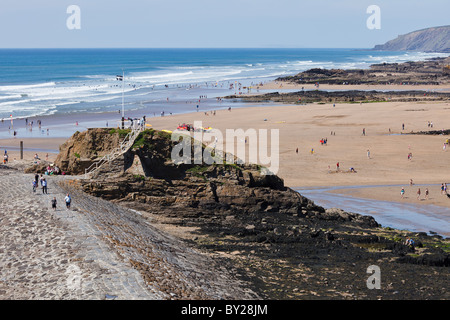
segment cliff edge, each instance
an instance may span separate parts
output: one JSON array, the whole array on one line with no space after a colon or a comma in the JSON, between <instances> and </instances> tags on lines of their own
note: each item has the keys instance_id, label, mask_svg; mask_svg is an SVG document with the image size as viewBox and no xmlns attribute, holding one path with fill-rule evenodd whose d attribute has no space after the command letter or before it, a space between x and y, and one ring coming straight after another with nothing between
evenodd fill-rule
<instances>
[{"instance_id":1,"label":"cliff edge","mask_svg":"<svg viewBox=\"0 0 450 320\"><path fill-rule=\"evenodd\" d=\"M409 33L404 35L400 35L395 39L389 41L382 45L376 45L373 50L392 51L412 51L433 52L446 53L450 52L450 26L441 26L439 27L433 27L415 31Z\"/></svg>"}]
</instances>

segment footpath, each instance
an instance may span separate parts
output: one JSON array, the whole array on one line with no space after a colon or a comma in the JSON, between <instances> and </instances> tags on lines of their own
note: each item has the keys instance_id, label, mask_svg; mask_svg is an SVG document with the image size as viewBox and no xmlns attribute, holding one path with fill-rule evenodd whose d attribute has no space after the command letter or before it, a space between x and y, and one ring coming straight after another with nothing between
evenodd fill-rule
<instances>
[{"instance_id":1,"label":"footpath","mask_svg":"<svg viewBox=\"0 0 450 320\"><path fill-rule=\"evenodd\" d=\"M42 189L32 190L34 175L0 166L0 182L3 190L0 194L0 300L38 299L47 300L73 299L86 300L118 299L122 300L167 299L255 299L256 295L232 277L224 267L219 265L206 255L189 248L179 240L161 232L152 226L136 212L101 199L89 196L72 187L67 176L48 176L48 194L43 194ZM72 198L71 209L66 208L64 198L69 191ZM57 201L56 211L51 208L51 201L55 196Z\"/></svg>"}]
</instances>

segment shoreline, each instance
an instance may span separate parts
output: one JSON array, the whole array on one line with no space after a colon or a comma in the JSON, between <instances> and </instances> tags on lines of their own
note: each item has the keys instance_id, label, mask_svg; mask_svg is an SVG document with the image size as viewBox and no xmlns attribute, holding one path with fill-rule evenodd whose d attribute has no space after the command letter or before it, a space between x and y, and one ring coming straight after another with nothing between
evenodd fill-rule
<instances>
[{"instance_id":1,"label":"shoreline","mask_svg":"<svg viewBox=\"0 0 450 320\"><path fill-rule=\"evenodd\" d=\"M284 90L296 90L300 91L303 87L306 90L322 90L327 91L331 90L342 91L353 90L370 91L374 90L379 91L412 91L417 90L431 92L437 91L450 92L450 84L430 85L400 85L396 84L386 85L378 85L368 84L354 85L320 84L318 88L313 84L299 84L294 82L274 80L275 81L268 82L261 86L259 90L275 90L279 89Z\"/></svg>"},{"instance_id":2,"label":"shoreline","mask_svg":"<svg viewBox=\"0 0 450 320\"><path fill-rule=\"evenodd\" d=\"M350 191L365 189L372 190L376 190L382 193L388 191L391 186L356 186L344 188L337 187L310 189L304 188L295 190L313 201L318 205L328 208L338 208L348 212L356 212L360 214L372 216L383 228L392 228L398 230L407 230L410 232L424 232L431 236L437 234L446 238L450 238L450 208L429 203L420 203L420 201L411 201L405 200L402 202L395 199L388 199L371 197L366 195L354 194Z\"/></svg>"}]
</instances>

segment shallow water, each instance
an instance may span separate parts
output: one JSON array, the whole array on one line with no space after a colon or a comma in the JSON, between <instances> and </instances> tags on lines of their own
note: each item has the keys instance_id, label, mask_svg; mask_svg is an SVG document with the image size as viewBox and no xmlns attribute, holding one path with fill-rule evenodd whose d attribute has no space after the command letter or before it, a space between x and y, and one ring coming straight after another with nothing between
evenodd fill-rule
<instances>
[{"instance_id":1,"label":"shallow water","mask_svg":"<svg viewBox=\"0 0 450 320\"><path fill-rule=\"evenodd\" d=\"M316 204L325 208L339 208L349 212L357 213L374 217L376 221L384 227L391 227L396 229L430 233L434 232L446 238L450 237L450 208L443 207L432 205L422 205L384 201L369 199L358 198L346 195L327 192L334 190L353 188L376 187L387 187L385 186L351 186L347 187L328 187L309 189L296 189L296 191L313 201Z\"/></svg>"}]
</instances>

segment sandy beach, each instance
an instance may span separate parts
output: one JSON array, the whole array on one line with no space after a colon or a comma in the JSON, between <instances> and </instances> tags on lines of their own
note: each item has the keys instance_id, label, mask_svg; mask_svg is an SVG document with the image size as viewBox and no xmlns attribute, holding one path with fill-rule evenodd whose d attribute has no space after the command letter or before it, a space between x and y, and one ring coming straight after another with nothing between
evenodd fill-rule
<instances>
[{"instance_id":1,"label":"sandy beach","mask_svg":"<svg viewBox=\"0 0 450 320\"><path fill-rule=\"evenodd\" d=\"M392 187L334 190L354 196L373 199L428 204L450 207L450 199L440 195L440 184L450 182L450 174L447 167L450 151L442 147L448 136L438 135L412 135L407 133L420 131L446 129L450 128L450 103L428 102L409 103L399 102L380 103L351 104L341 103L334 106L332 104L286 105L259 107L235 108L228 110L217 110L215 115L211 112L198 112L151 118L147 121L155 130L175 130L179 124L201 121L203 126L218 129L225 135L226 129L260 129L279 129L279 169L276 173L284 179L286 185L292 188L303 187L336 186L370 186L397 185ZM20 157L19 149L20 141L24 141L24 160L31 161L37 152L42 160L48 152L50 162L56 158L56 151L66 138L43 137L41 138L28 138L0 139L1 148L7 149L11 162ZM403 184L406 190L405 199L400 199L400 190ZM416 199L417 186L421 184L421 200ZM428 186L430 195L425 201L425 190ZM320 139L327 139L326 145L320 143ZM428 127L428 121L433 122L433 128ZM410 186L410 179L413 179L414 186ZM351 172L349 168L354 168L355 172ZM402 124L406 125L402 131ZM412 157L408 159L410 152Z\"/></svg>"},{"instance_id":2,"label":"sandy beach","mask_svg":"<svg viewBox=\"0 0 450 320\"><path fill-rule=\"evenodd\" d=\"M400 85L396 84L388 85L374 85L370 84L358 85L346 85L324 84L319 84L319 89L313 84L298 84L293 82L279 81L271 81L269 82L263 83L263 85L258 88L261 90L300 90L303 88L306 90L317 90L315 89L324 90L375 90L384 91L411 90L438 91L446 92L450 91L450 84L430 85Z\"/></svg>"},{"instance_id":3,"label":"sandy beach","mask_svg":"<svg viewBox=\"0 0 450 320\"><path fill-rule=\"evenodd\" d=\"M40 159L45 160L51 161L55 160L59 151L59 146L66 141L66 138L52 138L22 138L0 139L0 149L2 152L2 157L6 149L9 157L9 162L17 161L20 160L20 142L23 141L23 161L33 161L36 153Z\"/></svg>"},{"instance_id":4,"label":"sandy beach","mask_svg":"<svg viewBox=\"0 0 450 320\"><path fill-rule=\"evenodd\" d=\"M224 132L228 129L279 129L279 159L280 167L277 174L283 178L286 185L293 188L309 186L402 185L409 188L410 178L416 186L429 184L430 196L427 203L445 206L450 206L450 201L444 197L438 197L441 183L450 182L450 175L447 168L449 153L448 149L443 150L443 144L448 137L442 136L411 135L406 133L429 130L428 121L433 122L433 130L444 129L450 127L450 105L446 103L371 103L367 104L337 104L334 108L332 104L320 105L316 104L296 106L256 107L217 111L215 116L210 113L195 113L150 119L154 129L174 130L179 124L202 121L203 127L211 126ZM399 201L401 187L395 188L377 188L377 191L366 189L352 192L357 196L386 200ZM416 202L415 190L412 186L406 198L401 201ZM327 138L327 145L321 145L320 140ZM422 191L422 199L425 195L425 185ZM354 168L355 172L350 172L350 168ZM339 161L339 172L336 166ZM408 159L409 152L413 156ZM402 124L406 125L402 131Z\"/></svg>"}]
</instances>

